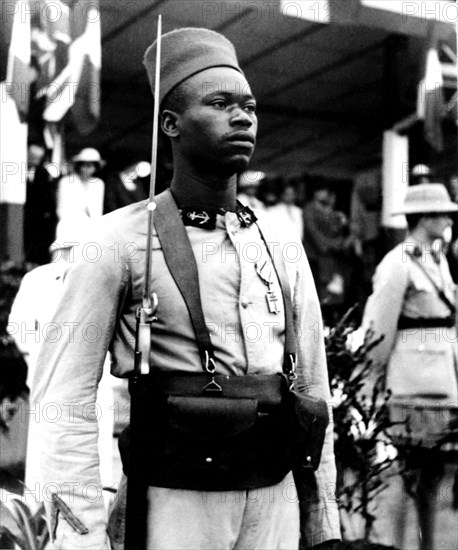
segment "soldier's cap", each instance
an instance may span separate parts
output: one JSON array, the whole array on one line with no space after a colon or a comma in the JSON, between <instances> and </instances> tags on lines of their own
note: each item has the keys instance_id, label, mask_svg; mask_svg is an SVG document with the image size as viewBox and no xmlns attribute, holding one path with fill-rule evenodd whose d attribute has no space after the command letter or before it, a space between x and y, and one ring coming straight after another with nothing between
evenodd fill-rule
<instances>
[{"instance_id":1,"label":"soldier's cap","mask_svg":"<svg viewBox=\"0 0 458 550\"><path fill-rule=\"evenodd\" d=\"M450 213L458 211L458 205L451 201L446 188L443 184L437 183L425 183L408 187L402 210L393 213L393 215L402 214L431 214Z\"/></svg>"},{"instance_id":2,"label":"soldier's cap","mask_svg":"<svg viewBox=\"0 0 458 550\"><path fill-rule=\"evenodd\" d=\"M162 35L161 44L161 66L159 104L161 105L165 97L177 86L192 76L204 70L215 67L230 67L243 74L238 62L234 46L227 38L217 32L203 28L180 28ZM147 50L144 57L144 62L153 93L154 95L155 81L156 49L157 40Z\"/></svg>"}]
</instances>

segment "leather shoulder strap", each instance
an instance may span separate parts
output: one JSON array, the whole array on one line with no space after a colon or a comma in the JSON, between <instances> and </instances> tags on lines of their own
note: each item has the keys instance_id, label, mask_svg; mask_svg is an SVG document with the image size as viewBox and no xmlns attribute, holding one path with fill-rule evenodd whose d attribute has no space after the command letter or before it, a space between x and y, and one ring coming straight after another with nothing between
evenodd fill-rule
<instances>
[{"instance_id":1,"label":"leather shoulder strap","mask_svg":"<svg viewBox=\"0 0 458 550\"><path fill-rule=\"evenodd\" d=\"M158 237L161 244L165 260L171 274L185 302L195 331L197 343L203 364L208 364L208 359L214 359L214 350L206 324L202 307L197 266L191 244L177 207L170 190L166 190L155 198L157 206L155 213L155 225ZM258 224L258 229L272 259L281 286L284 302L286 331L285 354L283 369L285 373L289 373L291 369L290 355L294 359L296 351L293 322L293 313L290 287L283 259L280 252L266 240L263 233Z\"/></svg>"},{"instance_id":2,"label":"leather shoulder strap","mask_svg":"<svg viewBox=\"0 0 458 550\"><path fill-rule=\"evenodd\" d=\"M206 362L206 351L210 358L214 358L213 348L208 330L205 321L202 307L197 266L188 235L184 226L178 209L170 191L168 189L155 198L157 206L155 213L155 226L167 266L181 293L186 304L193 325L200 354L203 362Z\"/></svg>"}]
</instances>

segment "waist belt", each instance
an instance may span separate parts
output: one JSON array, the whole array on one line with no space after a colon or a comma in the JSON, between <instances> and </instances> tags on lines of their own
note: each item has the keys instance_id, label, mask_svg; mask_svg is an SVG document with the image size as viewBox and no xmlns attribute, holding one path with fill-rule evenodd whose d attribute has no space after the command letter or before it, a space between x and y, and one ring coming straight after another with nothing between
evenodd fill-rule
<instances>
[{"instance_id":1,"label":"waist belt","mask_svg":"<svg viewBox=\"0 0 458 550\"><path fill-rule=\"evenodd\" d=\"M153 370L141 397L144 414L142 430L144 439L143 451L148 458L148 466L143 476L149 485L162 487L209 491L254 489L279 483L292 468L318 468L328 417L326 402L289 391L289 379L284 375L257 375L235 376L166 372ZM131 469L130 458L127 452L129 445L129 431L124 431L120 439L120 450L125 474Z\"/></svg>"},{"instance_id":2,"label":"waist belt","mask_svg":"<svg viewBox=\"0 0 458 550\"><path fill-rule=\"evenodd\" d=\"M405 316L401 316L398 321L398 330L408 329L415 328L426 328L445 327L450 328L454 326L455 322L454 318L451 316L444 318L434 318L436 317L428 318L421 317L419 318L413 318Z\"/></svg>"}]
</instances>

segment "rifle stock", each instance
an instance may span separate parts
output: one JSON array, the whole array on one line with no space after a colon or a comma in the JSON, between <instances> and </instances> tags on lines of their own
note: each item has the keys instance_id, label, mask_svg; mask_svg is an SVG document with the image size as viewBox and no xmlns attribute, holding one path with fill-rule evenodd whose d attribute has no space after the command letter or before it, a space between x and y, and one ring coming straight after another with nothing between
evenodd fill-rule
<instances>
[{"instance_id":1,"label":"rifle stock","mask_svg":"<svg viewBox=\"0 0 458 550\"><path fill-rule=\"evenodd\" d=\"M147 539L147 521L148 507L146 475L148 447L145 437L145 425L148 420L148 411L146 395L150 366L151 332L158 303L156 294L151 292L152 252L151 248L153 224L153 213L156 206L154 202L157 168L158 126L159 114L159 105L161 45L161 32L162 26L161 15L159 15L157 25L156 76L154 96L154 113L152 143L152 168L151 172L149 201L147 207L147 221L148 225L145 261L145 275L142 307L138 308L136 318L136 332L134 362L134 369L129 380L129 390L131 398L129 435L128 472L125 537L125 550L145 550Z\"/></svg>"},{"instance_id":2,"label":"rifle stock","mask_svg":"<svg viewBox=\"0 0 458 550\"><path fill-rule=\"evenodd\" d=\"M125 550L145 550L146 544L147 502L147 487L144 480L145 462L145 451L141 436L144 419L142 411L142 389L144 385L142 379L143 375L137 369L129 378L129 390L131 398L129 435L129 454L125 534ZM135 352L135 363L139 365L141 352Z\"/></svg>"}]
</instances>

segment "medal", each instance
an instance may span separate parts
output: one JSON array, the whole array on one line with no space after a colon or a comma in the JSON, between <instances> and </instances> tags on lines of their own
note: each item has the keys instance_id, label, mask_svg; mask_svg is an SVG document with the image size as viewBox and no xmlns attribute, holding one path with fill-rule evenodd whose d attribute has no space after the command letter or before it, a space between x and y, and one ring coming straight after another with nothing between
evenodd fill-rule
<instances>
[{"instance_id":1,"label":"medal","mask_svg":"<svg viewBox=\"0 0 458 550\"><path fill-rule=\"evenodd\" d=\"M266 294L266 299L270 313L277 314L280 312L277 305L278 299L276 295L275 291L270 290L270 286L269 285L269 289Z\"/></svg>"},{"instance_id":2,"label":"medal","mask_svg":"<svg viewBox=\"0 0 458 550\"><path fill-rule=\"evenodd\" d=\"M266 293L266 300L269 312L273 314L277 314L281 312L280 311L277 304L279 300L275 291L271 288L274 282L274 271L271 262L265 260L264 262L256 264L256 271L258 275L268 289Z\"/></svg>"}]
</instances>

